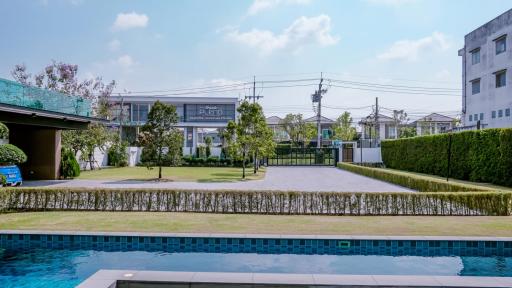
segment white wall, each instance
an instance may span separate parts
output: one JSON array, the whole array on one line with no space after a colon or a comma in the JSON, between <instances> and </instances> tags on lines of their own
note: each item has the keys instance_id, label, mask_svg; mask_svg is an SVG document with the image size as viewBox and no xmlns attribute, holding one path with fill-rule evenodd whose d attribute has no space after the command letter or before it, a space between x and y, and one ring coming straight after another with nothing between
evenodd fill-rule
<instances>
[{"instance_id":1,"label":"white wall","mask_svg":"<svg viewBox=\"0 0 512 288\"><path fill-rule=\"evenodd\" d=\"M378 163L382 162L381 152L381 148L377 148L362 148L362 155L363 163ZM354 151L354 162L357 163L361 163L361 148L355 148Z\"/></svg>"}]
</instances>

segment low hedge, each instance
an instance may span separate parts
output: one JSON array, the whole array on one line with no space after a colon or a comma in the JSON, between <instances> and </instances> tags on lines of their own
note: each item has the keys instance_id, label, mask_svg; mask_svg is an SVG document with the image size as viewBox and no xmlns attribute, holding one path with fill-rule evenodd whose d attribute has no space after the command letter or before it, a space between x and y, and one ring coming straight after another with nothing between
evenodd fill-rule
<instances>
[{"instance_id":1,"label":"low hedge","mask_svg":"<svg viewBox=\"0 0 512 288\"><path fill-rule=\"evenodd\" d=\"M463 193L402 193L398 192L382 193L318 192L249 191L189 190L147 189L94 189L72 188L23 188L19 189L5 188L0 191L0 211L86 210L99 211L153 211L176 212L229 213L275 214L292 215L484 215L507 216L511 214L512 192Z\"/></svg>"},{"instance_id":2,"label":"low hedge","mask_svg":"<svg viewBox=\"0 0 512 288\"><path fill-rule=\"evenodd\" d=\"M424 177L387 169L367 167L346 163L338 163L337 167L348 171L381 180L405 187L422 192L466 192L471 191L475 192L484 191L492 191L493 189L484 187L450 182L445 181L440 179L436 179L428 177Z\"/></svg>"}]
</instances>

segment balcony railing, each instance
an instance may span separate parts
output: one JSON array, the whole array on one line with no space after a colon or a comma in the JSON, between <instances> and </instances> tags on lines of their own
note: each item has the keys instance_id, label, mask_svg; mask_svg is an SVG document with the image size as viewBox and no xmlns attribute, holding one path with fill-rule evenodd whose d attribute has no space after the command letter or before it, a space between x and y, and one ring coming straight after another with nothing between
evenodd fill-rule
<instances>
[{"instance_id":1,"label":"balcony railing","mask_svg":"<svg viewBox=\"0 0 512 288\"><path fill-rule=\"evenodd\" d=\"M92 116L91 100L80 97L30 86L26 86L15 82L0 78L0 103L41 110L61 113L79 116Z\"/></svg>"}]
</instances>

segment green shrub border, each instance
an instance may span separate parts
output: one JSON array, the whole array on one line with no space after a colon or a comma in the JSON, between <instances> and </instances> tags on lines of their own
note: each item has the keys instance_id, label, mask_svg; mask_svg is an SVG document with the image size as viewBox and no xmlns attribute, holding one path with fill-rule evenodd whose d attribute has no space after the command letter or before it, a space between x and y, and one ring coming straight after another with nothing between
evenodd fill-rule
<instances>
[{"instance_id":1,"label":"green shrub border","mask_svg":"<svg viewBox=\"0 0 512 288\"><path fill-rule=\"evenodd\" d=\"M511 215L512 192L473 192L461 193L439 192L429 193L385 192L381 193L347 192L315 192L203 190L151 189L38 188L5 188L0 191L0 212L19 211L52 211L56 210L69 211L148 211L171 212L228 213L291 215L410 215L463 216L507 216Z\"/></svg>"},{"instance_id":2,"label":"green shrub border","mask_svg":"<svg viewBox=\"0 0 512 288\"><path fill-rule=\"evenodd\" d=\"M409 173L380 168L375 168L346 163L338 163L337 167L341 169L365 176L381 180L422 192L476 192L493 191L494 189L478 186L464 184L451 182L448 182L444 180L412 175Z\"/></svg>"}]
</instances>

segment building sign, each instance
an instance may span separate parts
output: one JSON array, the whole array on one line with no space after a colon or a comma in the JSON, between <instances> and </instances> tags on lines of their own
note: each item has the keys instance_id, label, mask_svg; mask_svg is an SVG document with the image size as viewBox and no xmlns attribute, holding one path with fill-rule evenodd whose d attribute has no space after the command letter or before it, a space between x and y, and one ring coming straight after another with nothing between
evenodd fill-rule
<instances>
[{"instance_id":1,"label":"building sign","mask_svg":"<svg viewBox=\"0 0 512 288\"><path fill-rule=\"evenodd\" d=\"M185 104L184 115L185 122L227 122L231 120L235 120L235 104Z\"/></svg>"}]
</instances>

